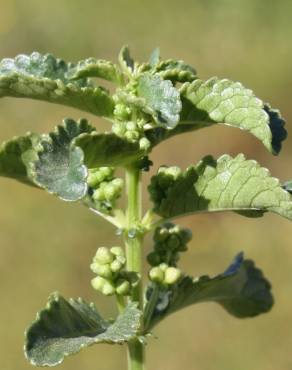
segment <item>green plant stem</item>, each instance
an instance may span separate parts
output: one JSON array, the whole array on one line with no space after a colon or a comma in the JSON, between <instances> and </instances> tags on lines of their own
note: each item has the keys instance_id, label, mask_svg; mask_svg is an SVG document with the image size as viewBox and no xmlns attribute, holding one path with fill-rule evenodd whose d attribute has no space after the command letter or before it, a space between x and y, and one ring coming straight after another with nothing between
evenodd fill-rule
<instances>
[{"instance_id":1,"label":"green plant stem","mask_svg":"<svg viewBox=\"0 0 292 370\"><path fill-rule=\"evenodd\" d=\"M149 326L153 312L156 306L158 298L159 298L159 286L155 282L152 293L147 304L145 308L144 319L144 329L146 332L149 328Z\"/></svg>"},{"instance_id":2,"label":"green plant stem","mask_svg":"<svg viewBox=\"0 0 292 370\"><path fill-rule=\"evenodd\" d=\"M136 272L142 277L142 245L143 237L138 228L141 221L142 213L141 184L141 171L133 166L126 169L126 183L128 204L126 216L127 222L127 229L125 232L125 240L127 260L127 270ZM134 340L128 344L128 370L144 370L144 345L137 340ZM137 302L140 310L143 310L143 289L141 279L138 285L132 290L131 300ZM143 317L141 320L141 327L143 323Z\"/></svg>"}]
</instances>

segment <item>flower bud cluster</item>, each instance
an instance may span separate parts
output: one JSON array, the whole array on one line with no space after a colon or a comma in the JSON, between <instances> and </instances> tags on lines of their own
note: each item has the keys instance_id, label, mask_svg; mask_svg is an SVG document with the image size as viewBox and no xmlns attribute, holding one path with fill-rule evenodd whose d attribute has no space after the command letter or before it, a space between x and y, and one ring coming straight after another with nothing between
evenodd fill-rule
<instances>
[{"instance_id":1,"label":"flower bud cluster","mask_svg":"<svg viewBox=\"0 0 292 370\"><path fill-rule=\"evenodd\" d=\"M151 182L148 188L150 193L151 198L155 204L159 205L166 196L168 189L174 184L176 180L182 176L182 171L179 167L174 166L170 167L160 167L156 176L151 177Z\"/></svg>"},{"instance_id":2,"label":"flower bud cluster","mask_svg":"<svg viewBox=\"0 0 292 370\"><path fill-rule=\"evenodd\" d=\"M92 279L91 283L93 288L108 296L116 294L125 296L130 294L132 288L135 284L137 280L133 274L127 273L125 270L126 259L125 254L122 248L118 246L111 247L113 248L102 247L98 248L96 254L90 267L93 272L98 275Z\"/></svg>"},{"instance_id":3,"label":"flower bud cluster","mask_svg":"<svg viewBox=\"0 0 292 370\"><path fill-rule=\"evenodd\" d=\"M147 257L149 264L153 266L149 272L149 277L151 281L164 285L174 285L181 277L182 273L177 267L177 263L179 259L179 253L187 251L187 244L191 239L192 235L189 229L182 228L179 226L171 223L167 223L162 226L156 228L153 239L154 241L154 249Z\"/></svg>"},{"instance_id":4,"label":"flower bud cluster","mask_svg":"<svg viewBox=\"0 0 292 370\"><path fill-rule=\"evenodd\" d=\"M127 121L123 121L115 122L112 127L112 131L118 136L124 138L128 141L132 143L134 143L138 142L139 144L140 149L146 151L150 148L151 144L149 140L145 137L144 132L143 125L144 121L138 122L134 122L129 120Z\"/></svg>"},{"instance_id":5,"label":"flower bud cluster","mask_svg":"<svg viewBox=\"0 0 292 370\"><path fill-rule=\"evenodd\" d=\"M89 170L89 175L87 181L89 186L91 190L91 198L95 204L96 208L104 212L111 210L114 206L115 201L120 197L123 187L123 179L114 177L114 168L108 167L100 167L98 168Z\"/></svg>"},{"instance_id":6,"label":"flower bud cluster","mask_svg":"<svg viewBox=\"0 0 292 370\"><path fill-rule=\"evenodd\" d=\"M162 263L166 263L171 266L176 266L179 259L179 253L187 251L187 243L192 239L192 235L190 230L171 223L167 223L155 229L153 240L154 240L154 249L147 257L149 264L153 266L157 266Z\"/></svg>"}]
</instances>

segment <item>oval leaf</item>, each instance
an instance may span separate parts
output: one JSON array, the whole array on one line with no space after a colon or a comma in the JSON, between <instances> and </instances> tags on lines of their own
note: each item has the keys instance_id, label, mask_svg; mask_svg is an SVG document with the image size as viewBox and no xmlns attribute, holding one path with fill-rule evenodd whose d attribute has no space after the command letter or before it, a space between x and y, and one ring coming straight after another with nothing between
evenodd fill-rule
<instances>
[{"instance_id":1,"label":"oval leaf","mask_svg":"<svg viewBox=\"0 0 292 370\"><path fill-rule=\"evenodd\" d=\"M167 316L181 309L194 304L204 302L214 302L218 303L228 312L232 315L238 318L254 317L260 314L268 312L272 307L274 302L271 292L271 286L262 273L255 265L253 261L243 258L243 254L241 253L235 257L231 265L227 268L225 272L213 278L206 276L194 279L186 275L178 284L173 287L166 290L161 289L157 303L152 315L149 326L146 330L150 329ZM149 297L153 288L149 287L147 295Z\"/></svg>"},{"instance_id":2,"label":"oval leaf","mask_svg":"<svg viewBox=\"0 0 292 370\"><path fill-rule=\"evenodd\" d=\"M13 97L28 98L50 102L69 106L92 113L99 116L112 117L114 108L114 102L105 89L92 86L87 79L83 79L76 81L72 81L67 78L67 74L73 66L72 64L66 64L63 60L55 59L51 54L42 55L35 52L30 55L20 55L13 59L3 59L0 63L0 97L8 96Z\"/></svg>"},{"instance_id":3,"label":"oval leaf","mask_svg":"<svg viewBox=\"0 0 292 370\"><path fill-rule=\"evenodd\" d=\"M205 82L198 79L191 83L187 83L181 88L182 108L180 120L182 124L191 124L190 130L196 129L192 127L197 125L202 126L202 121L207 126L218 123L240 128L249 132L262 141L266 148L275 154L279 153L279 139L272 139L277 135L275 126L271 121L275 117L267 111L267 107L260 99L256 98L252 91L244 87L241 83L232 81L225 79L212 78ZM280 138L280 141L284 138Z\"/></svg>"},{"instance_id":4,"label":"oval leaf","mask_svg":"<svg viewBox=\"0 0 292 370\"><path fill-rule=\"evenodd\" d=\"M56 293L49 298L46 308L39 312L36 319L26 332L25 355L32 365L39 366L55 366L63 362L64 358L80 351L81 349L97 343L121 344L130 340L136 338L139 329L141 313L137 308L137 304L131 303L127 306L125 310L113 323L105 320L100 316L93 304L89 304L85 302L80 298L76 300L72 299L67 301L61 296Z\"/></svg>"},{"instance_id":5,"label":"oval leaf","mask_svg":"<svg viewBox=\"0 0 292 370\"><path fill-rule=\"evenodd\" d=\"M153 177L149 189L154 205L154 211L162 217L169 218L190 213L205 211L213 212L224 211L269 211L275 213L292 220L292 206L291 195L283 189L278 179L271 177L268 170L261 167L255 160L246 160L244 156L241 154L234 158L227 155L223 155L217 160L211 157L205 157L196 167L189 167L184 173L175 167L173 168L161 168L156 176Z\"/></svg>"}]
</instances>

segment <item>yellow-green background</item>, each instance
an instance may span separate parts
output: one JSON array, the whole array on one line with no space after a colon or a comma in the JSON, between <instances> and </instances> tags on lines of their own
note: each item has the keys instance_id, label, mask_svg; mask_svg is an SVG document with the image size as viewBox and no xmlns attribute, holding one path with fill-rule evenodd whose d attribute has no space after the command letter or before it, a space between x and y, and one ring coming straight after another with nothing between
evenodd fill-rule
<instances>
[{"instance_id":1,"label":"yellow-green background","mask_svg":"<svg viewBox=\"0 0 292 370\"><path fill-rule=\"evenodd\" d=\"M74 61L91 56L115 60L119 49L125 43L129 44L135 57L140 60L146 59L153 48L159 45L163 56L183 59L197 68L201 77L206 78L216 75L241 81L259 96L281 110L288 122L292 120L292 28L291 24L292 0L229 0L149 1L39 0L0 0L0 58L33 51L50 52L65 59ZM221 272L239 250L245 251L247 256L253 258L273 283L276 305L270 313L254 319L240 320L231 317L215 304L203 304L189 308L168 319L155 330L156 337L149 340L147 360L149 369L162 370L186 369L191 370L292 370L292 223L273 215L267 215L262 219L252 220L228 213L217 215L206 215L184 218L180 222L194 229L194 237L187 255L183 257L182 268L193 274ZM67 297L80 295L96 302L102 313L111 315L115 313L114 302L95 294L89 284L91 276L88 266L97 246L119 243L112 228L79 205L62 202L44 192L32 189L3 178L0 182L0 281L1 293L0 316L0 368L4 370L24 370L32 368L24 359L22 351L24 329L44 304L49 293L58 290ZM243 153L256 159L282 180L292 179L292 157L291 140L287 140L280 157L272 157L256 139L239 130L221 127L213 128L175 138L155 149L152 156L155 161L154 172L159 164L176 164L183 167L196 162L205 154ZM85 116L103 130L108 126L92 116L73 110L38 102L5 99L0 101L1 141L33 129L38 132L47 131L67 116L74 118ZM65 370L106 370L126 368L124 347L98 345L66 360L60 368ZM146 174L143 179L148 183L150 174ZM148 239L146 249L152 245ZM145 207L148 201L145 192Z\"/></svg>"}]
</instances>

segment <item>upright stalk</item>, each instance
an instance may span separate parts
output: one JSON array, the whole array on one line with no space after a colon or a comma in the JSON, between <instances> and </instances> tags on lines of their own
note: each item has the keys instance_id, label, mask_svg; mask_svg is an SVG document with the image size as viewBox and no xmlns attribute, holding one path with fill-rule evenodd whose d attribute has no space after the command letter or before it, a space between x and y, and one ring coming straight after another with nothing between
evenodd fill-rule
<instances>
[{"instance_id":1,"label":"upright stalk","mask_svg":"<svg viewBox=\"0 0 292 370\"><path fill-rule=\"evenodd\" d=\"M141 184L141 171L134 166L126 168L126 183L128 204L126 218L127 216L127 229L125 233L125 240L127 260L127 267L128 271L133 271L139 273L142 277L142 245L143 237L137 227L141 221L142 213ZM144 345L137 340L128 343L128 370L144 370ZM143 291L142 282L140 281L138 285L133 289L131 299L138 303L140 309L143 310Z\"/></svg>"}]
</instances>

